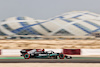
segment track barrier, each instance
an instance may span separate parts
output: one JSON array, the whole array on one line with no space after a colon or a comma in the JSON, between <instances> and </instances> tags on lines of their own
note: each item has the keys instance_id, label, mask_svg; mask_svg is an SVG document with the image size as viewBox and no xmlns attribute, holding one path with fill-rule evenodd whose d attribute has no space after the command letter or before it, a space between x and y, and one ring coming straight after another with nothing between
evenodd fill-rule
<instances>
[{"instance_id":1,"label":"track barrier","mask_svg":"<svg viewBox=\"0 0 100 67\"><path fill-rule=\"evenodd\" d=\"M79 49L63 49L63 53L69 55L80 55L81 54L81 50Z\"/></svg>"},{"instance_id":2,"label":"track barrier","mask_svg":"<svg viewBox=\"0 0 100 67\"><path fill-rule=\"evenodd\" d=\"M55 52L56 53L61 53L69 55L100 55L100 49L45 49L45 51L51 51L51 50ZM19 52L23 49L1 49L0 51L0 55L16 55L20 56L21 53Z\"/></svg>"}]
</instances>

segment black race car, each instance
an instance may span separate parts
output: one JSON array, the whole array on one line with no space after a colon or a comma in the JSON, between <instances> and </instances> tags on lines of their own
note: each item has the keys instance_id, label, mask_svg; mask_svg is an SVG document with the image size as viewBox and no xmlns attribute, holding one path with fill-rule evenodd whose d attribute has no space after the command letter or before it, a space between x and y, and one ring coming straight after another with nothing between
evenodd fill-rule
<instances>
[{"instance_id":1,"label":"black race car","mask_svg":"<svg viewBox=\"0 0 100 67\"><path fill-rule=\"evenodd\" d=\"M39 49L24 49L19 52L21 52L21 56L24 56L25 59L35 58L48 59L72 59L72 57L70 56L65 55L62 53L56 53L52 51L44 51L44 48L43 50Z\"/></svg>"}]
</instances>

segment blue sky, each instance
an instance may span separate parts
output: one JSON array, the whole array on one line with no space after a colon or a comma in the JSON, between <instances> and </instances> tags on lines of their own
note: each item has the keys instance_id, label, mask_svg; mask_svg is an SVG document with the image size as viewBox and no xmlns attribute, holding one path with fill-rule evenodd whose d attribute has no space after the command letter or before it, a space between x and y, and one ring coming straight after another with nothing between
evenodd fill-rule
<instances>
[{"instance_id":1,"label":"blue sky","mask_svg":"<svg viewBox=\"0 0 100 67\"><path fill-rule=\"evenodd\" d=\"M94 12L100 14L100 0L0 0L0 20L3 20L10 17L17 16L27 16L37 19L42 19L46 20L47 19L55 16L58 15L62 14L66 12L73 11L89 11Z\"/></svg>"}]
</instances>

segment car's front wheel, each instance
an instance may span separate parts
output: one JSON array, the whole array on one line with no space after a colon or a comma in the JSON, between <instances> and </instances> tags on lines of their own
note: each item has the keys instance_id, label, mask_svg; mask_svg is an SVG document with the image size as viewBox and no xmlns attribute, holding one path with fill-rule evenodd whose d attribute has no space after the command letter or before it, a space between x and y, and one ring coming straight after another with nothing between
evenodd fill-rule
<instances>
[{"instance_id":1,"label":"car's front wheel","mask_svg":"<svg viewBox=\"0 0 100 67\"><path fill-rule=\"evenodd\" d=\"M65 56L62 52L60 55L59 53L59 58L62 59L66 58L65 57Z\"/></svg>"},{"instance_id":2,"label":"car's front wheel","mask_svg":"<svg viewBox=\"0 0 100 67\"><path fill-rule=\"evenodd\" d=\"M24 57L25 59L29 59L30 58L30 54L26 53L25 53Z\"/></svg>"}]
</instances>

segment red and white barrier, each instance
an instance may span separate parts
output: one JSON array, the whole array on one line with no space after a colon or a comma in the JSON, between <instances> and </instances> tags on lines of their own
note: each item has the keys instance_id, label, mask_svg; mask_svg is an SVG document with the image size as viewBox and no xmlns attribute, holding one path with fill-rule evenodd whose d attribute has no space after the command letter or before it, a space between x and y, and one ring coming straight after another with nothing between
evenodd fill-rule
<instances>
[{"instance_id":1,"label":"red and white barrier","mask_svg":"<svg viewBox=\"0 0 100 67\"><path fill-rule=\"evenodd\" d=\"M2 49L1 51L1 55L20 55L20 53L21 49Z\"/></svg>"},{"instance_id":2,"label":"red and white barrier","mask_svg":"<svg viewBox=\"0 0 100 67\"><path fill-rule=\"evenodd\" d=\"M79 49L63 49L63 53L69 55L80 55L81 54L81 50Z\"/></svg>"},{"instance_id":3,"label":"red and white barrier","mask_svg":"<svg viewBox=\"0 0 100 67\"><path fill-rule=\"evenodd\" d=\"M56 53L63 53L69 55L100 55L100 49L45 49L45 51L51 51L51 50L55 52ZM20 56L21 52L20 54L21 49L4 49L0 50L0 55L16 55Z\"/></svg>"},{"instance_id":4,"label":"red and white barrier","mask_svg":"<svg viewBox=\"0 0 100 67\"><path fill-rule=\"evenodd\" d=\"M100 55L100 49L81 49L81 55Z\"/></svg>"},{"instance_id":5,"label":"red and white barrier","mask_svg":"<svg viewBox=\"0 0 100 67\"><path fill-rule=\"evenodd\" d=\"M0 50L0 56L1 54L1 48Z\"/></svg>"}]
</instances>

